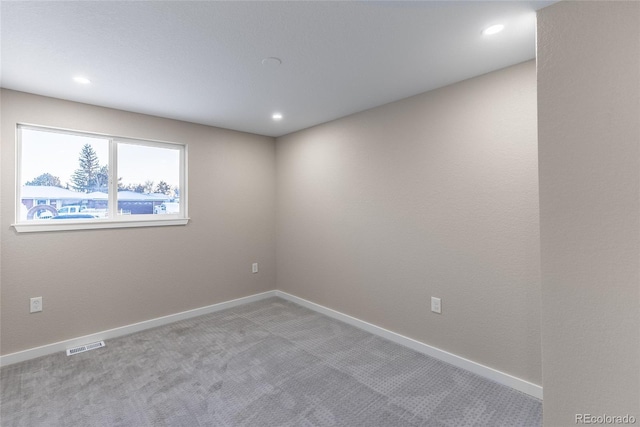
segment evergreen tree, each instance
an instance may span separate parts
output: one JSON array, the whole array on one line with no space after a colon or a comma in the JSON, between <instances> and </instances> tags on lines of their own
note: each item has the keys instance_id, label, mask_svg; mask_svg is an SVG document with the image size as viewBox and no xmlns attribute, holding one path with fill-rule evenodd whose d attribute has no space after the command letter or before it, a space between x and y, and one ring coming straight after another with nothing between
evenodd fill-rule
<instances>
[{"instance_id":1,"label":"evergreen tree","mask_svg":"<svg viewBox=\"0 0 640 427\"><path fill-rule=\"evenodd\" d=\"M81 150L79 158L79 168L73 174L71 178L72 186L76 191L88 193L96 190L97 184L97 178L100 168L98 158L93 147L89 144L85 144Z\"/></svg>"}]
</instances>

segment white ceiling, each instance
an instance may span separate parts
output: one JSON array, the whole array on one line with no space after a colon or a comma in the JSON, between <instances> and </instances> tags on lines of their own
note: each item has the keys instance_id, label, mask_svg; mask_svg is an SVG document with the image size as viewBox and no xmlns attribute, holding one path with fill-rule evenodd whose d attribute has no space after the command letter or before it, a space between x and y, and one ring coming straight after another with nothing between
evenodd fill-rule
<instances>
[{"instance_id":1,"label":"white ceiling","mask_svg":"<svg viewBox=\"0 0 640 427\"><path fill-rule=\"evenodd\" d=\"M124 1L70 2L1 1L1 66L0 85L4 88L265 135L278 136L528 60L535 57L535 11L554 1L448 1L258 2ZM481 30L493 23L503 23L507 28L497 35L483 36ZM79 74L90 78L91 85L79 85L71 79ZM280 66L261 65L265 57L281 58ZM277 110L285 117L276 123L270 117Z\"/></svg>"}]
</instances>

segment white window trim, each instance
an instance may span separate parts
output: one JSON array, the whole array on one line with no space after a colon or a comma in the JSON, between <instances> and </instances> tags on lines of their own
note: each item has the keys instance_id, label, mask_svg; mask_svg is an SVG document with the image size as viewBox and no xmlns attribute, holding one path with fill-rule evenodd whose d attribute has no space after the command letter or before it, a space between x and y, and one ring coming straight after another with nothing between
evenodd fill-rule
<instances>
[{"instance_id":1,"label":"white window trim","mask_svg":"<svg viewBox=\"0 0 640 427\"><path fill-rule=\"evenodd\" d=\"M187 224L190 218L153 220L123 220L119 221L101 220L92 221L89 217L87 220L79 221L75 222L71 220L65 220L65 224L51 224L53 223L40 224L16 223L11 225L19 232L41 232L60 231L79 230L102 229L120 228L143 227L174 226Z\"/></svg>"},{"instance_id":2,"label":"white window trim","mask_svg":"<svg viewBox=\"0 0 640 427\"><path fill-rule=\"evenodd\" d=\"M14 199L15 207L15 221L12 225L17 232L39 232L102 229L141 227L176 226L185 225L189 222L188 211L188 148L187 144L164 141L126 137L90 132L79 131L22 123L18 123L16 127L16 191ZM109 140L109 219L66 220L62 223L54 223L42 221L19 221L21 204L21 161L22 145L20 128L71 134L72 135L101 137ZM180 151L180 164L182 168L179 185L180 191L180 205L181 213L177 215L166 214L161 217L154 215L139 215L117 216L117 179L114 180L114 173L117 167L117 142L157 147L164 145L181 147Z\"/></svg>"}]
</instances>

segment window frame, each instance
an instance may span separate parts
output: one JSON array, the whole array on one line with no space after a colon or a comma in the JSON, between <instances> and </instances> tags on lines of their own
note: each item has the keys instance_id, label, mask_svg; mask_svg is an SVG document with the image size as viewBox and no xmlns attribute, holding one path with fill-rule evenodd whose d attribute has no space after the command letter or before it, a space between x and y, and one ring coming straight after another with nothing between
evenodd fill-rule
<instances>
[{"instance_id":1,"label":"window frame","mask_svg":"<svg viewBox=\"0 0 640 427\"><path fill-rule=\"evenodd\" d=\"M183 143L118 136L114 135L23 123L16 123L16 156L15 175L16 191L14 199L15 205L15 214L13 226L17 232L34 232L120 228L170 226L185 225L189 222L188 209L188 145ZM96 137L108 140L109 150L108 218L57 221L53 222L28 220L21 221L22 190L21 178L22 168L22 129L90 137ZM118 185L117 172L118 148L119 144L135 145L178 150L179 154L179 166L180 212L176 214L158 214L117 215L118 203L117 196Z\"/></svg>"}]
</instances>

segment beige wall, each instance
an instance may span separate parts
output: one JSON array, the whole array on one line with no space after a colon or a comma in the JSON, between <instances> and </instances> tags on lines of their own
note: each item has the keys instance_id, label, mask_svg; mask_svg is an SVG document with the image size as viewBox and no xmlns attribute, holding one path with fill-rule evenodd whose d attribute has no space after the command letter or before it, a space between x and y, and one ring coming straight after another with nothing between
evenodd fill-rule
<instances>
[{"instance_id":1,"label":"beige wall","mask_svg":"<svg viewBox=\"0 0 640 427\"><path fill-rule=\"evenodd\" d=\"M575 413L619 415L631 414L640 419L640 48L640 2L562 2L538 12L538 85L542 282L542 331L544 406L544 418L546 426L575 425Z\"/></svg>"},{"instance_id":2,"label":"beige wall","mask_svg":"<svg viewBox=\"0 0 640 427\"><path fill-rule=\"evenodd\" d=\"M277 142L277 268L279 289L348 314L526 380L541 384L539 295L540 290L536 102L536 72L533 60L513 67L279 138ZM430 313L430 295L442 298L442 315Z\"/></svg>"},{"instance_id":3,"label":"beige wall","mask_svg":"<svg viewBox=\"0 0 640 427\"><path fill-rule=\"evenodd\" d=\"M562 2L538 12L538 55L539 173L536 128L536 72L532 61L283 137L274 139L4 90L1 98L0 180L0 286L1 354L9 353L277 288L335 309L545 387L545 426L575 425L575 413L640 416L640 8L639 2ZM10 226L14 209L14 135L17 122L189 143L190 225L179 227L17 234ZM44 312L28 315L28 298L43 295ZM443 315L429 313L429 296L443 298ZM252 276L249 263L260 262L260 273Z\"/></svg>"},{"instance_id":4,"label":"beige wall","mask_svg":"<svg viewBox=\"0 0 640 427\"><path fill-rule=\"evenodd\" d=\"M2 90L1 109L1 283L1 353L5 354L269 290L275 289L275 142L273 138L258 136L10 91ZM189 211L192 221L186 226L17 234L10 225L14 219L14 182L15 128L17 122L36 124L133 137L165 140L189 144ZM43 296L43 313L29 314L29 297ZM260 262L260 273L251 275L251 262Z\"/></svg>"}]
</instances>

